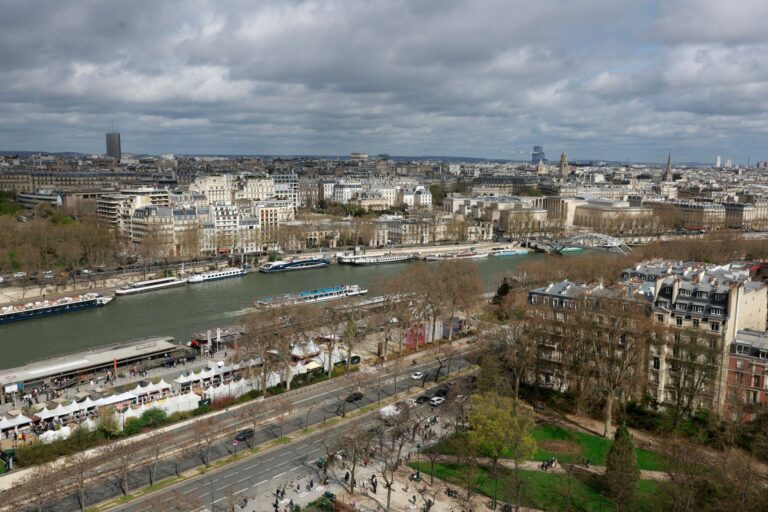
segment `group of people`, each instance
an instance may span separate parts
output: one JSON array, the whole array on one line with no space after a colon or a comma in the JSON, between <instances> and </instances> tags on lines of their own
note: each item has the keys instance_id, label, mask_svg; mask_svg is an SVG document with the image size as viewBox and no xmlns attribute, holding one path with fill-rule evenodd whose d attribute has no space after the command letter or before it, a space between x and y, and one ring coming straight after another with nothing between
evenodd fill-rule
<instances>
[{"instance_id":1,"label":"group of people","mask_svg":"<svg viewBox=\"0 0 768 512\"><path fill-rule=\"evenodd\" d=\"M541 463L540 468L541 469L546 472L550 469L552 469L556 468L558 463L557 458L553 457Z\"/></svg>"}]
</instances>

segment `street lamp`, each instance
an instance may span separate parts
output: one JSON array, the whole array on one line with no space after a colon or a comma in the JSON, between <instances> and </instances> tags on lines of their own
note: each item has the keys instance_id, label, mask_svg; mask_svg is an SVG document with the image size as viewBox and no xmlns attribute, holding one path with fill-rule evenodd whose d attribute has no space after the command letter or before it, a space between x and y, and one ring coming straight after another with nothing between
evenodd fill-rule
<instances>
[{"instance_id":1,"label":"street lamp","mask_svg":"<svg viewBox=\"0 0 768 512\"><path fill-rule=\"evenodd\" d=\"M420 480L420 450L421 446L418 442L416 446L417 450L417 466L416 481Z\"/></svg>"}]
</instances>

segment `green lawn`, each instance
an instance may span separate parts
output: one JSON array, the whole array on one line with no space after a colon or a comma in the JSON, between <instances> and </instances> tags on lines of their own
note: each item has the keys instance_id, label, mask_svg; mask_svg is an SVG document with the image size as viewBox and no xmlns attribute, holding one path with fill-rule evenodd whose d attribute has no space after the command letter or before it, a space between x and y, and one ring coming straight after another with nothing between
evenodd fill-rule
<instances>
[{"instance_id":1,"label":"green lawn","mask_svg":"<svg viewBox=\"0 0 768 512\"><path fill-rule=\"evenodd\" d=\"M487 468L479 467L471 469L474 473L467 474L467 466L448 464L435 464L435 477L455 484L466 489L466 482L472 479L474 491L491 497L498 488L498 499L503 502L514 503L514 471L507 468L499 468L499 477L498 486ZM523 505L544 510L558 510L564 508L566 497L568 493L568 478L566 474L538 471L521 471ZM598 477L584 472L576 472L571 481L571 511L597 512L614 509L612 502L600 493ZM653 497L658 489L655 481L641 481L638 485L638 512L653 512ZM427 478L430 473L430 463L419 463L423 478ZM417 463L411 463L412 467L417 468Z\"/></svg>"},{"instance_id":2,"label":"green lawn","mask_svg":"<svg viewBox=\"0 0 768 512\"><path fill-rule=\"evenodd\" d=\"M550 424L543 424L534 428L533 435L540 446L532 460L543 461L554 457L563 462L581 462L585 459L589 459L591 465L605 465L606 457L611 445L612 441L598 436L574 431ZM635 449L639 468L645 470L663 470L665 466L665 459L661 454L641 449ZM456 454L450 440L446 440L430 448L444 454L451 455ZM579 450L571 449L565 446L561 450L554 447L545 448L541 446L542 441L568 441Z\"/></svg>"},{"instance_id":3,"label":"green lawn","mask_svg":"<svg viewBox=\"0 0 768 512\"><path fill-rule=\"evenodd\" d=\"M596 465L605 465L606 457L612 443L610 439L566 429L555 425L546 424L538 427L534 430L533 434L539 444L539 448L533 460L542 461L554 457L563 462L580 462L584 459L589 459L590 463ZM658 453L636 448L636 455L640 469L649 470L664 470L665 458ZM554 450L547 450L541 446L542 441L565 441L576 444L580 448L581 452L577 454L569 454L566 449L562 451Z\"/></svg>"}]
</instances>

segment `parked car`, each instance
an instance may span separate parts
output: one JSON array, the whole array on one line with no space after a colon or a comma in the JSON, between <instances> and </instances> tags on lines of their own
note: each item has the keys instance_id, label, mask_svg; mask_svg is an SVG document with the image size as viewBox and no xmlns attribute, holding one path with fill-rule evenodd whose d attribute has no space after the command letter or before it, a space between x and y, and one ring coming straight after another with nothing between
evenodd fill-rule
<instances>
[{"instance_id":1,"label":"parked car","mask_svg":"<svg viewBox=\"0 0 768 512\"><path fill-rule=\"evenodd\" d=\"M254 429L249 428L241 431L236 434L235 439L236 441L241 442L251 439L254 437Z\"/></svg>"},{"instance_id":2,"label":"parked car","mask_svg":"<svg viewBox=\"0 0 768 512\"><path fill-rule=\"evenodd\" d=\"M430 399L429 403L432 407L436 407L440 405L445 402L445 398L440 396L435 396Z\"/></svg>"},{"instance_id":3,"label":"parked car","mask_svg":"<svg viewBox=\"0 0 768 512\"><path fill-rule=\"evenodd\" d=\"M355 402L361 400L364 396L365 395L361 392L359 391L355 391L351 393L345 398L346 403L347 402Z\"/></svg>"},{"instance_id":4,"label":"parked car","mask_svg":"<svg viewBox=\"0 0 768 512\"><path fill-rule=\"evenodd\" d=\"M418 404L422 404L427 403L430 401L431 397L427 395L422 395L416 398L416 403Z\"/></svg>"},{"instance_id":5,"label":"parked car","mask_svg":"<svg viewBox=\"0 0 768 512\"><path fill-rule=\"evenodd\" d=\"M434 394L434 396L444 398L448 395L450 389L446 388L439 388Z\"/></svg>"},{"instance_id":6,"label":"parked car","mask_svg":"<svg viewBox=\"0 0 768 512\"><path fill-rule=\"evenodd\" d=\"M460 394L455 397L455 401L458 402L464 402L467 400L467 396L462 394Z\"/></svg>"},{"instance_id":7,"label":"parked car","mask_svg":"<svg viewBox=\"0 0 768 512\"><path fill-rule=\"evenodd\" d=\"M27 276L28 275L24 272L17 272L13 274L14 279L15 278L23 278Z\"/></svg>"},{"instance_id":8,"label":"parked car","mask_svg":"<svg viewBox=\"0 0 768 512\"><path fill-rule=\"evenodd\" d=\"M418 371L411 374L411 379L414 380L422 380L424 377L424 373L420 371Z\"/></svg>"}]
</instances>

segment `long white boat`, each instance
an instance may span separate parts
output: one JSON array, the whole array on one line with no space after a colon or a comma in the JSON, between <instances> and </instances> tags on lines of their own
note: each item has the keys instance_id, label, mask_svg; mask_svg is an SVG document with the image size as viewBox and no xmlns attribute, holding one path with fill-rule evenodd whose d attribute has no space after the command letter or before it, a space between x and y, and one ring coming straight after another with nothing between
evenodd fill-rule
<instances>
[{"instance_id":1,"label":"long white boat","mask_svg":"<svg viewBox=\"0 0 768 512\"><path fill-rule=\"evenodd\" d=\"M113 299L110 297L105 297L97 293L88 292L81 295L68 296L52 300L45 300L21 304L0 307L0 324L29 319L56 314L103 306L109 303Z\"/></svg>"},{"instance_id":2,"label":"long white boat","mask_svg":"<svg viewBox=\"0 0 768 512\"><path fill-rule=\"evenodd\" d=\"M491 252L492 255L498 257L527 255L529 250L520 248L501 248L499 249L493 249Z\"/></svg>"},{"instance_id":3,"label":"long white boat","mask_svg":"<svg viewBox=\"0 0 768 512\"><path fill-rule=\"evenodd\" d=\"M260 272L268 273L319 268L323 268L328 266L331 262L327 258L319 257L312 257L308 258L299 258L287 260L283 260L266 263L259 268Z\"/></svg>"},{"instance_id":4,"label":"long white boat","mask_svg":"<svg viewBox=\"0 0 768 512\"><path fill-rule=\"evenodd\" d=\"M468 251L466 252L457 253L453 253L435 254L426 256L425 259L427 261L443 261L457 259L481 259L486 258L490 255L488 253L484 253L473 251Z\"/></svg>"},{"instance_id":5,"label":"long white boat","mask_svg":"<svg viewBox=\"0 0 768 512\"><path fill-rule=\"evenodd\" d=\"M345 263L358 266L406 262L414 259L414 254L399 254L387 253L382 255L353 255L343 256L338 258L339 263Z\"/></svg>"},{"instance_id":6,"label":"long white boat","mask_svg":"<svg viewBox=\"0 0 768 512\"><path fill-rule=\"evenodd\" d=\"M188 278L188 282L191 284L201 283L209 281L243 276L247 272L241 268L225 268L225 269L206 272L199 274L194 274Z\"/></svg>"},{"instance_id":7,"label":"long white boat","mask_svg":"<svg viewBox=\"0 0 768 512\"><path fill-rule=\"evenodd\" d=\"M186 278L169 277L167 278L163 278L138 282L132 284L126 287L114 290L116 295L128 295L179 286L184 286L187 282Z\"/></svg>"},{"instance_id":8,"label":"long white boat","mask_svg":"<svg viewBox=\"0 0 768 512\"><path fill-rule=\"evenodd\" d=\"M274 297L268 297L258 300L254 303L256 307L267 308L283 306L291 306L321 302L340 299L367 294L368 290L357 285L340 285L338 286L325 288Z\"/></svg>"}]
</instances>

